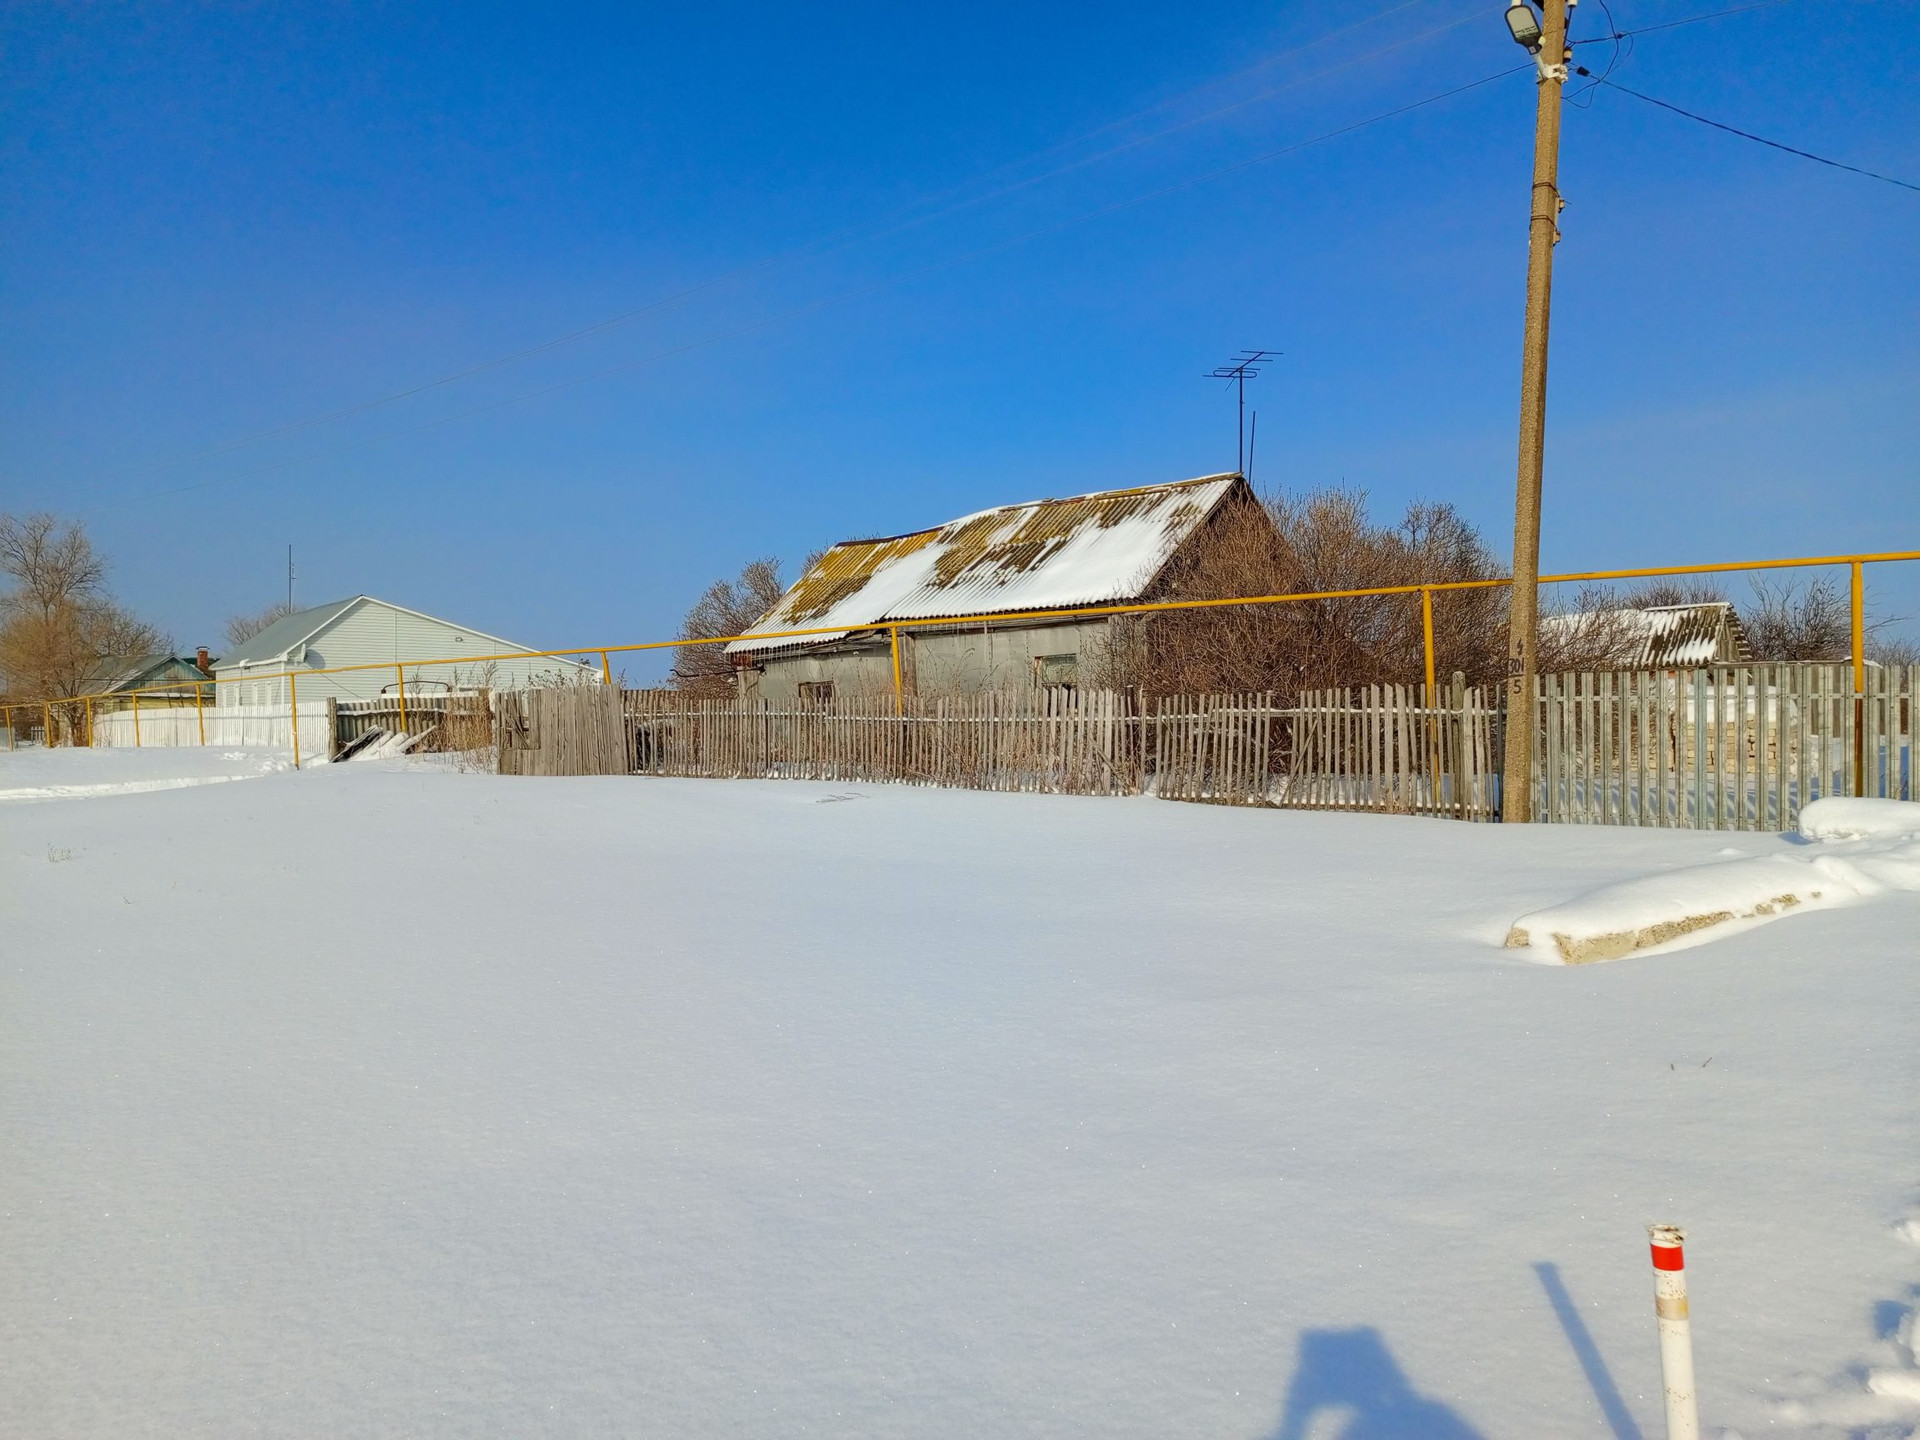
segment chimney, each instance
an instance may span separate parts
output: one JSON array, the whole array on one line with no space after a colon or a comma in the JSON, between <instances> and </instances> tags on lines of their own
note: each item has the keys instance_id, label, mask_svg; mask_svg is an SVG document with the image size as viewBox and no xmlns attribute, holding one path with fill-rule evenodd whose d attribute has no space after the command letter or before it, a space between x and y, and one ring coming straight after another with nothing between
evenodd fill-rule
<instances>
[{"instance_id":1,"label":"chimney","mask_svg":"<svg viewBox=\"0 0 1920 1440\"><path fill-rule=\"evenodd\" d=\"M202 674L210 674L210 660L208 647L202 646L197 648L196 665Z\"/></svg>"}]
</instances>

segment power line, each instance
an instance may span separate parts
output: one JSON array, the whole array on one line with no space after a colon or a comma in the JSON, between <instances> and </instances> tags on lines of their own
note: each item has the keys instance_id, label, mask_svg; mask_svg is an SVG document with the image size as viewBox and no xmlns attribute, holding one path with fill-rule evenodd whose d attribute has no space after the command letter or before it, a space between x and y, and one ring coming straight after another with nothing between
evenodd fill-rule
<instances>
[{"instance_id":1,"label":"power line","mask_svg":"<svg viewBox=\"0 0 1920 1440\"><path fill-rule=\"evenodd\" d=\"M1159 199L1327 142L1535 68L1530 60L1282 147L962 253L795 308L631 360L482 405L314 453L236 473L110 501L88 508L88 513L260 477L533 400L592 381L636 369L825 310L1120 211Z\"/></svg>"},{"instance_id":2,"label":"power line","mask_svg":"<svg viewBox=\"0 0 1920 1440\"><path fill-rule=\"evenodd\" d=\"M1608 34L1572 41L1574 46L1604 43L1722 18L1733 15L1788 4L1791 0L1759 0L1759 3L1744 5L1654 25L1625 30L1611 30Z\"/></svg>"},{"instance_id":3,"label":"power line","mask_svg":"<svg viewBox=\"0 0 1920 1440\"><path fill-rule=\"evenodd\" d=\"M1678 106L1631 89L1617 82L1593 75L1584 67L1576 67L1577 73L1607 87L1701 124L1771 148L1835 168L1920 193L1920 185L1842 162L1756 135L1683 109Z\"/></svg>"},{"instance_id":4,"label":"power line","mask_svg":"<svg viewBox=\"0 0 1920 1440\"><path fill-rule=\"evenodd\" d=\"M1342 26L1076 136L1002 164L969 179L872 218L720 274L608 318L434 378L334 410L260 430L108 480L92 482L87 489L142 478L390 405L593 337L692 300L735 281L822 254L843 244L875 239L979 205L1255 103L1337 71L1421 41L1479 17L1478 11L1360 56L1349 57L1321 71L1040 174L968 197L921 215L914 212L964 194L969 188L1066 150L1320 46L1343 35L1428 1L1401 0L1385 9Z\"/></svg>"}]
</instances>

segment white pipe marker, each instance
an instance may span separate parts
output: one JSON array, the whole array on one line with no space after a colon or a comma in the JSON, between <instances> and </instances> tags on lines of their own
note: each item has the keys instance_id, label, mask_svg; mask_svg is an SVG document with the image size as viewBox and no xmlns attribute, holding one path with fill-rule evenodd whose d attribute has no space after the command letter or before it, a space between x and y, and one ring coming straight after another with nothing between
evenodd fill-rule
<instances>
[{"instance_id":1,"label":"white pipe marker","mask_svg":"<svg viewBox=\"0 0 1920 1440\"><path fill-rule=\"evenodd\" d=\"M1656 1310L1662 1367L1668 1440L1699 1440L1699 1432L1683 1247L1684 1231L1668 1224L1648 1227L1655 1278Z\"/></svg>"}]
</instances>

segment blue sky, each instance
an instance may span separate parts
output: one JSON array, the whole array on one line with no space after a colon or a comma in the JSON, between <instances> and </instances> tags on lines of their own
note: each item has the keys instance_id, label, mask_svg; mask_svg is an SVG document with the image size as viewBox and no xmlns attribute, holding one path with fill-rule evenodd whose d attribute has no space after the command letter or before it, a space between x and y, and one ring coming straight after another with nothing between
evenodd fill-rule
<instances>
[{"instance_id":1,"label":"blue sky","mask_svg":"<svg viewBox=\"0 0 1920 1440\"><path fill-rule=\"evenodd\" d=\"M542 646L659 638L707 582L749 558L919 527L990 504L1232 468L1232 394L1200 375L1247 345L1286 352L1256 387L1259 484L1362 486L1384 512L1418 498L1453 500L1504 550L1509 542L1533 83L1517 74L1298 152L1242 163L1523 61L1487 0L1383 0L1327 7L892 5L11 7L3 17L0 507L80 513L112 560L119 593L187 645L216 639L223 617L276 599L292 541L303 602L367 591ZM1568 203L1557 261L1543 562L1550 570L1920 546L1920 196L1779 154L1603 91L1567 111L1561 178ZM1717 119L1878 171L1920 179L1920 5L1790 3L1640 37L1614 78ZM393 402L357 407L678 296L586 337ZM1649 26L1721 8L1725 0L1613 0L1619 27ZM1876 577L1875 604L1920 615L1920 565ZM1575 37L1607 28L1598 0L1577 8Z\"/></svg>"}]
</instances>

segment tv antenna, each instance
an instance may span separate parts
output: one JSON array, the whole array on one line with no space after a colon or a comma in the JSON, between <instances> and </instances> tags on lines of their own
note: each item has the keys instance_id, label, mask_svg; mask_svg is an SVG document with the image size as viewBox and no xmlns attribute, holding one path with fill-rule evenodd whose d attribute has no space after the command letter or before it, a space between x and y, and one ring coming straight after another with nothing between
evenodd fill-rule
<instances>
[{"instance_id":1,"label":"tv antenna","mask_svg":"<svg viewBox=\"0 0 1920 1440\"><path fill-rule=\"evenodd\" d=\"M1207 373L1205 377L1236 382L1238 394L1238 472L1249 479L1250 451L1245 400L1245 384L1247 379L1258 377L1263 367L1284 353L1264 349L1242 350L1228 362ZM1257 427L1257 411L1254 422Z\"/></svg>"}]
</instances>

